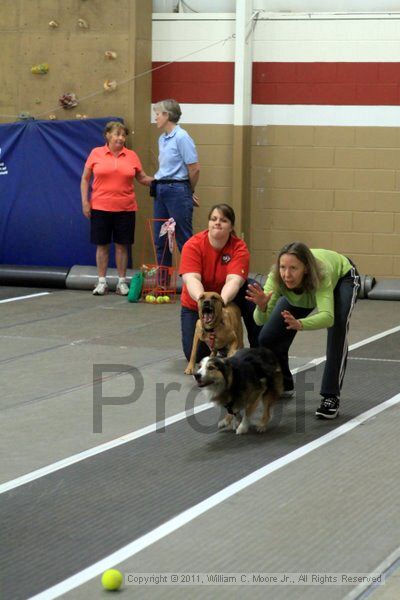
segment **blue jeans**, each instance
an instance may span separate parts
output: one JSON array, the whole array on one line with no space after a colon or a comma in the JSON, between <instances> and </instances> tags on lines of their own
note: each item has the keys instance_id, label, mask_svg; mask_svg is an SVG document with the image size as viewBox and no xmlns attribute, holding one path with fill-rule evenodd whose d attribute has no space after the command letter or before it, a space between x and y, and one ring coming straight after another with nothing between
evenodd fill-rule
<instances>
[{"instance_id":1,"label":"blue jeans","mask_svg":"<svg viewBox=\"0 0 400 600\"><path fill-rule=\"evenodd\" d=\"M154 202L154 219L169 219L171 216L175 221L176 225L175 230L175 237L178 248L180 252L184 244L193 234L192 222L193 210L193 205L192 192L188 181L169 183L162 183L161 181L157 183L156 192L156 196ZM167 236L158 237L162 222L154 222L154 239L156 247L157 265L171 266L172 262L172 256L169 250Z\"/></svg>"},{"instance_id":2,"label":"blue jeans","mask_svg":"<svg viewBox=\"0 0 400 600\"><path fill-rule=\"evenodd\" d=\"M253 317L254 309L254 304L246 299L245 295L248 284L255 282L250 278L240 289L233 301L239 308L247 331L250 347L258 347L258 339L261 329L254 321ZM181 323L182 345L185 356L189 361L191 354L194 334L196 323L198 319L198 312L182 306L181 309ZM210 355L210 350L204 342L199 343L196 361L197 363L204 357Z\"/></svg>"},{"instance_id":3,"label":"blue jeans","mask_svg":"<svg viewBox=\"0 0 400 600\"><path fill-rule=\"evenodd\" d=\"M294 383L292 374L289 367L289 361L288 352L297 332L296 330L288 330L281 314L283 310L287 310L297 319L306 318L312 310L291 305L285 297L281 297L277 302L266 324L262 327L259 339L260 346L267 348L273 352L277 358L280 364L282 372L284 385L284 390L290 390L294 388Z\"/></svg>"}]
</instances>

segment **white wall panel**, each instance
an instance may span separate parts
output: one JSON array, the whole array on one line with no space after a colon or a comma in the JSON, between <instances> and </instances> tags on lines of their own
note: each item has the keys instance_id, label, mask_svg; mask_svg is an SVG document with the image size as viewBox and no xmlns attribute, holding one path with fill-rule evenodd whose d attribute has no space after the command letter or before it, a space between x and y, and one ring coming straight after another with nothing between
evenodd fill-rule
<instances>
[{"instance_id":1,"label":"white wall panel","mask_svg":"<svg viewBox=\"0 0 400 600\"><path fill-rule=\"evenodd\" d=\"M153 20L152 61L167 61L190 55L186 58L182 58L183 61L206 61L229 62L234 61L235 51L235 44L232 36L235 31L235 20L207 20L207 22L196 20L175 21ZM219 44L211 46L214 42L220 42Z\"/></svg>"},{"instance_id":2,"label":"white wall panel","mask_svg":"<svg viewBox=\"0 0 400 600\"><path fill-rule=\"evenodd\" d=\"M152 34L153 40L163 40L173 42L176 40L185 41L199 40L214 41L231 36L235 31L235 20L209 20L205 21L199 20L169 20L153 20L153 32Z\"/></svg>"},{"instance_id":3,"label":"white wall panel","mask_svg":"<svg viewBox=\"0 0 400 600\"><path fill-rule=\"evenodd\" d=\"M234 121L234 108L232 104L197 104L179 103L182 111L182 116L180 120L180 124L206 124L231 125ZM151 110L151 121L154 122L154 112Z\"/></svg>"},{"instance_id":4,"label":"white wall panel","mask_svg":"<svg viewBox=\"0 0 400 600\"><path fill-rule=\"evenodd\" d=\"M312 19L258 20L254 32L254 40L297 40L301 41L324 40L340 41L355 40L362 40L366 41L373 40L400 40L400 16L395 19L363 19L359 18L347 19Z\"/></svg>"},{"instance_id":5,"label":"white wall panel","mask_svg":"<svg viewBox=\"0 0 400 600\"><path fill-rule=\"evenodd\" d=\"M341 11L351 11L355 12L370 11L376 12L383 11L399 11L399 5L398 0L257 0L256 4L256 8L268 11L288 11L292 12L315 11L323 11L332 12ZM235 11L235 0L191 0L186 3L197 12L208 11L216 13L226 11ZM180 0L153 0L153 12L172 12L177 8L184 12L188 10Z\"/></svg>"},{"instance_id":6,"label":"white wall panel","mask_svg":"<svg viewBox=\"0 0 400 600\"><path fill-rule=\"evenodd\" d=\"M400 122L400 106L341 106L287 105L252 105L252 126L275 125L312 126L349 126L398 127Z\"/></svg>"},{"instance_id":7,"label":"white wall panel","mask_svg":"<svg viewBox=\"0 0 400 600\"><path fill-rule=\"evenodd\" d=\"M254 42L253 61L258 62L266 61L271 62L391 62L396 62L400 60L400 41L379 41L363 42L355 40L337 42L331 41L317 40L306 42L288 40L284 42L282 40L273 42Z\"/></svg>"},{"instance_id":8,"label":"white wall panel","mask_svg":"<svg viewBox=\"0 0 400 600\"><path fill-rule=\"evenodd\" d=\"M255 28L254 37L253 60L258 62L265 61L285 62L354 61L361 62L400 61L400 19L386 20L351 19L299 20L259 20ZM231 20L213 20L203 21L185 19L184 21L174 20L161 20L153 21L153 61L166 61L181 58L185 61L234 61L234 39L228 39L235 31L235 23ZM221 41L219 45L209 47L212 43Z\"/></svg>"},{"instance_id":9,"label":"white wall panel","mask_svg":"<svg viewBox=\"0 0 400 600\"><path fill-rule=\"evenodd\" d=\"M178 0L153 0L153 11L156 12L165 12L163 11L172 12L175 8L184 13L191 13L192 11L201 12L203 11L216 13L217 12L234 12L236 9L236 0L198 0L188 1L185 7L185 3Z\"/></svg>"},{"instance_id":10,"label":"white wall panel","mask_svg":"<svg viewBox=\"0 0 400 600\"><path fill-rule=\"evenodd\" d=\"M400 122L400 106L330 106L298 105L252 105L251 126L281 125L304 126L345 126L398 127ZM208 125L212 124L225 125L233 124L233 105L203 104L180 103L182 113L181 124L200 124ZM151 119L154 123L154 114L151 110Z\"/></svg>"},{"instance_id":11,"label":"white wall panel","mask_svg":"<svg viewBox=\"0 0 400 600\"><path fill-rule=\"evenodd\" d=\"M320 11L335 12L339 11L348 12L365 12L394 11L399 10L399 4L398 0L257 0L256 4L257 8L261 8L265 10L276 11L303 12L301 11ZM215 0L215 6L218 7L218 0Z\"/></svg>"},{"instance_id":12,"label":"white wall panel","mask_svg":"<svg viewBox=\"0 0 400 600\"><path fill-rule=\"evenodd\" d=\"M213 42L197 41L187 42L175 41L172 45L171 42L153 40L152 47L152 60L158 62L175 60L179 60L183 62L200 61L209 62L213 61L218 62L234 62L234 40L221 44L206 48Z\"/></svg>"}]
</instances>

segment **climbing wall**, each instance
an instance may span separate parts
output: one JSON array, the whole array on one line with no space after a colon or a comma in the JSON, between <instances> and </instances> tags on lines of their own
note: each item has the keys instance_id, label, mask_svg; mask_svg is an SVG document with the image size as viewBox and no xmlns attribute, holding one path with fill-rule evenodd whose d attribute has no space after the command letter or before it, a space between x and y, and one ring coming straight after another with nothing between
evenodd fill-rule
<instances>
[{"instance_id":1,"label":"climbing wall","mask_svg":"<svg viewBox=\"0 0 400 600\"><path fill-rule=\"evenodd\" d=\"M109 0L65 0L58 2L51 0L3 0L0 4L0 30L2 42L2 56L0 108L1 122L13 121L21 112L37 118L46 119L52 116L58 119L73 118L77 116L101 117L107 114L122 114L128 121L133 119L135 76L151 67L151 1ZM75 93L79 103L68 110L61 108L59 98L66 93ZM150 77L144 77L144 87L150 88ZM140 21L140 35L136 29Z\"/></svg>"},{"instance_id":2,"label":"climbing wall","mask_svg":"<svg viewBox=\"0 0 400 600\"><path fill-rule=\"evenodd\" d=\"M150 150L148 142L150 133L152 1L146 0L0 0L0 33L1 45L0 84L0 123L28 122L32 119L51 122L93 119L115 116L122 118L131 132L127 139L127 146L134 149L140 156L144 170L152 174L154 168L150 161ZM137 240L139 245L144 221L151 214L152 206L148 199L148 189L137 185L137 195L140 209L137 222ZM5 146L5 140L0 138L0 148ZM75 200L80 204L79 194ZM96 145L101 145L102 137Z\"/></svg>"}]
</instances>

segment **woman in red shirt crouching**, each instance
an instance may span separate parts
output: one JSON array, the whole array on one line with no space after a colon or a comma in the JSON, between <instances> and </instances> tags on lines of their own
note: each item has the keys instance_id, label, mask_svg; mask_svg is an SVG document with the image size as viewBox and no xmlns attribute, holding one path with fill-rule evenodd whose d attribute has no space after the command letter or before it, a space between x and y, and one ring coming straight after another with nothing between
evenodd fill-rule
<instances>
[{"instance_id":1,"label":"woman in red shirt crouching","mask_svg":"<svg viewBox=\"0 0 400 600\"><path fill-rule=\"evenodd\" d=\"M129 129L122 123L117 121L111 121L106 124L104 132L107 143L103 146L94 148L86 161L81 181L82 208L84 216L90 219L91 231L91 242L97 246L96 253L96 261L99 279L98 283L93 291L93 295L105 295L108 291L106 276L109 258L110 243L115 242L115 258L118 275L116 294L127 295L129 290L125 277L128 263L128 246L133 244L135 227L135 213L138 209L133 182L134 178L141 184L149 186L153 178L146 175L142 168L140 160L136 153L124 146ZM89 201L89 184L93 176L91 196Z\"/></svg>"},{"instance_id":2,"label":"woman in red shirt crouching","mask_svg":"<svg viewBox=\"0 0 400 600\"><path fill-rule=\"evenodd\" d=\"M226 304L232 301L236 303L240 309L246 328L249 341L251 347L258 347L258 336L262 327L255 324L253 317L254 307L252 303L245 298L248 277L250 254L245 242L236 236L234 231L235 217L234 209L226 204L217 204L212 207L208 216L208 229L192 236L183 246L181 259L180 270L183 280L183 285L181 297L181 326L183 351L188 361L190 358L195 328L198 317L197 301L204 291L213 291L219 293ZM211 352L205 343L200 342L197 361Z\"/></svg>"}]
</instances>

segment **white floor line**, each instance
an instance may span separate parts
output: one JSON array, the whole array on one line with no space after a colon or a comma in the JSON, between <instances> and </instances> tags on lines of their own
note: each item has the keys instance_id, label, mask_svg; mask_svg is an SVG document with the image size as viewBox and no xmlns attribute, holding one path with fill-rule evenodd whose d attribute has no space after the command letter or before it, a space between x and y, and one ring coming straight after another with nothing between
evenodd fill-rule
<instances>
[{"instance_id":1,"label":"white floor line","mask_svg":"<svg viewBox=\"0 0 400 600\"><path fill-rule=\"evenodd\" d=\"M343 436L369 419L374 417L381 412L400 403L400 393L396 396L365 412L332 431L259 469L227 487L203 501L190 508L134 541L87 568L50 588L29 599L32 600L52 600L64 594L98 576L105 570L114 567L198 517L226 500L272 473L282 468L339 437Z\"/></svg>"},{"instance_id":2,"label":"white floor line","mask_svg":"<svg viewBox=\"0 0 400 600\"><path fill-rule=\"evenodd\" d=\"M7 299L1 300L0 299L0 303L6 303L33 298L48 295L52 292L40 292L42 293L31 294L23 296L15 297Z\"/></svg>"},{"instance_id":3,"label":"white floor line","mask_svg":"<svg viewBox=\"0 0 400 600\"><path fill-rule=\"evenodd\" d=\"M400 363L400 359L396 359L376 358L356 357L349 357L349 360L355 361L382 362L396 363Z\"/></svg>"},{"instance_id":4,"label":"white floor line","mask_svg":"<svg viewBox=\"0 0 400 600\"><path fill-rule=\"evenodd\" d=\"M349 350L353 350L377 340L392 334L400 331L400 325L390 329L360 341L349 346Z\"/></svg>"},{"instance_id":5,"label":"white floor line","mask_svg":"<svg viewBox=\"0 0 400 600\"><path fill-rule=\"evenodd\" d=\"M197 414L214 406L209 402L169 417L162 421L155 423L100 445L89 449L86 451L71 456L46 466L4 483L0 485L0 494L4 493L61 469L65 468L71 465L134 440L185 419L195 414Z\"/></svg>"},{"instance_id":6,"label":"white floor line","mask_svg":"<svg viewBox=\"0 0 400 600\"><path fill-rule=\"evenodd\" d=\"M199 413L212 407L212 403L207 403L197 407L193 410L182 412L169 418L162 422L152 424L143 428L77 454L71 456L31 472L12 480L10 480L0 485L0 494L4 493L61 469L96 455L154 432L161 427L170 425L187 418L193 414ZM400 331L400 326L399 326L375 335L352 345L348 348L351 350L370 343L393 333ZM298 368L292 369L292 373L295 374L308 369L312 366L316 366L325 361L326 357L323 356L310 361Z\"/></svg>"},{"instance_id":7,"label":"white floor line","mask_svg":"<svg viewBox=\"0 0 400 600\"><path fill-rule=\"evenodd\" d=\"M393 552L376 567L371 573L375 573L384 574L390 570L390 567L399 560L400 556L400 546ZM361 583L345 596L343 600L355 600L361 596L365 592L370 589L376 589L380 587L380 586L371 585L370 583Z\"/></svg>"},{"instance_id":8,"label":"white floor line","mask_svg":"<svg viewBox=\"0 0 400 600\"><path fill-rule=\"evenodd\" d=\"M370 337L355 343L349 346L349 352L363 346L367 345L382 338L392 334L400 331L400 326L397 326L390 329L374 335ZM317 366L326 360L326 356L323 356L312 360L302 366L292 370L292 374L306 370L313 365ZM349 356L354 360L355 358Z\"/></svg>"}]
</instances>

